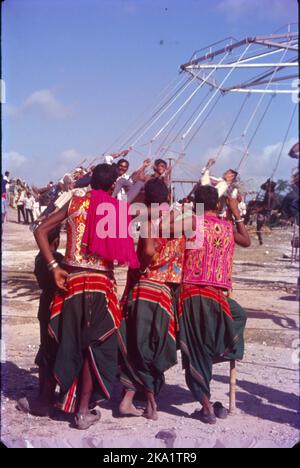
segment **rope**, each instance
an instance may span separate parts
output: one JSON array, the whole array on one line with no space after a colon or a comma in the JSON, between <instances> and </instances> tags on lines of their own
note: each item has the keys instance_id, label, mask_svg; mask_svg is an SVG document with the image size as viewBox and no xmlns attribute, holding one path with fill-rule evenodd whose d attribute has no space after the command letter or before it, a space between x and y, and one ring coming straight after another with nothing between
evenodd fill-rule
<instances>
[{"instance_id":1,"label":"rope","mask_svg":"<svg viewBox=\"0 0 300 468\"><path fill-rule=\"evenodd\" d=\"M151 121L151 120L155 118L174 97L186 86L188 86L189 82L191 81L189 77L187 80L184 76L184 82L176 91L176 89L183 79L181 79L177 85L168 93L166 95L164 98L165 100L171 93L171 95L167 101L160 105L155 106L152 115L146 120L144 124L140 126L123 142L122 147L127 146L128 146L129 142L139 134ZM133 146L138 142L139 138L134 142L135 143L129 146Z\"/></svg>"},{"instance_id":2,"label":"rope","mask_svg":"<svg viewBox=\"0 0 300 468\"><path fill-rule=\"evenodd\" d=\"M166 104L163 105L161 109L160 109L155 113L156 117L150 125L142 133L130 146L135 146L136 144L145 134L169 108L178 98L191 84L196 78L198 76L193 77L191 81L190 77L187 81L187 84L184 84L181 88L179 92L175 93L174 92L174 97L172 97L168 100Z\"/></svg>"},{"instance_id":3,"label":"rope","mask_svg":"<svg viewBox=\"0 0 300 468\"><path fill-rule=\"evenodd\" d=\"M278 168L279 164L283 151L284 146L286 142L290 129L295 115L296 109L297 111L297 106L295 105L291 116L287 130L285 134L277 160L275 167L273 171L270 179L272 180Z\"/></svg>"},{"instance_id":4,"label":"rope","mask_svg":"<svg viewBox=\"0 0 300 468\"><path fill-rule=\"evenodd\" d=\"M265 96L265 94L262 94L256 107L252 115L249 120L249 121L244 130L242 134L242 137L245 137L251 125L253 120L256 115L261 104ZM272 82L275 75L280 68L280 62L281 64L288 50L287 49L283 51L283 54L281 58L279 63L273 72L272 71L271 77L264 91L267 91L269 87Z\"/></svg>"},{"instance_id":5,"label":"rope","mask_svg":"<svg viewBox=\"0 0 300 468\"><path fill-rule=\"evenodd\" d=\"M111 148L115 146L117 142L127 134L128 134L129 129L135 126L136 122L139 122L149 111L154 112L157 107L161 105L161 103L167 96L173 92L180 83L185 78L181 78L177 84L170 90L167 92L168 89L172 86L174 82L178 80L178 75L160 91L156 97L155 100L159 100L159 101L156 105L152 105L147 108L140 116L133 121L133 123L128 126L126 130L119 135L110 145L105 151L103 155L107 154L107 153ZM125 147L125 142L120 145L121 149ZM131 133L135 134L137 131L135 130ZM128 139L127 137L125 141L127 141ZM163 94L166 93L165 95ZM153 111L152 110L153 107Z\"/></svg>"},{"instance_id":6,"label":"rope","mask_svg":"<svg viewBox=\"0 0 300 468\"><path fill-rule=\"evenodd\" d=\"M217 99L213 106L202 122L194 133L189 141L185 146L185 150L189 147L191 143L194 139L212 112L216 106L220 99L222 95L220 94ZM247 94L237 115L226 137L216 158L217 160L219 156L229 137L241 113L249 95L250 94ZM177 135L171 142L170 145L177 139ZM198 107L190 119L189 120L194 116L198 109ZM186 124L181 128L181 132L183 130ZM203 101L202 100L200 107L201 107ZM241 56L240 59L241 61Z\"/></svg>"},{"instance_id":7,"label":"rope","mask_svg":"<svg viewBox=\"0 0 300 468\"><path fill-rule=\"evenodd\" d=\"M250 96L249 92L245 97L244 101L243 101L238 113L232 124L217 154L215 158L215 162L216 161L219 159L220 155L224 148L231 134L236 123L240 116L247 101Z\"/></svg>"},{"instance_id":8,"label":"rope","mask_svg":"<svg viewBox=\"0 0 300 468\"><path fill-rule=\"evenodd\" d=\"M204 102L210 93L211 91L210 89L207 94L206 94L192 114L189 118L180 129L172 140L171 140L163 153L164 156L166 153L174 142L175 142L182 133L182 132L186 126L191 120L194 116L199 110ZM179 118L171 128L170 132L167 134L167 138L171 133L171 132L176 125L176 124L179 120L181 116ZM160 148L162 151L164 143L168 139L166 138L165 138Z\"/></svg>"},{"instance_id":9,"label":"rope","mask_svg":"<svg viewBox=\"0 0 300 468\"><path fill-rule=\"evenodd\" d=\"M261 124L264 119L275 96L274 93L270 98L269 102L266 107L264 112L253 134L247 146L246 147L245 151L236 169L236 170L238 173L241 166L241 165L245 159L248 154L249 149L256 135Z\"/></svg>"},{"instance_id":10,"label":"rope","mask_svg":"<svg viewBox=\"0 0 300 468\"><path fill-rule=\"evenodd\" d=\"M217 67L215 67L208 75L193 92L179 108L171 117L167 122L157 133L152 139L154 142L157 138L165 129L169 124L183 108L183 107L189 103L189 102L194 96L202 87L214 72L216 71ZM224 61L228 54L228 51L222 58L218 65L219 65ZM201 72L201 68L200 71L193 78L193 80L197 78Z\"/></svg>"},{"instance_id":11,"label":"rope","mask_svg":"<svg viewBox=\"0 0 300 468\"><path fill-rule=\"evenodd\" d=\"M185 146L185 150L189 147L191 143L194 139L210 115L217 105L219 101L222 96L222 94L219 94L219 95L213 106L212 106L207 114L199 126L193 134L189 141Z\"/></svg>"},{"instance_id":12,"label":"rope","mask_svg":"<svg viewBox=\"0 0 300 468\"><path fill-rule=\"evenodd\" d=\"M268 104L260 120L258 125L255 130L248 144L245 149L244 153L237 167L237 172L240 168L242 163L248 155L248 151L256 135L260 125L262 122L268 110L275 95L273 94L270 99ZM251 125L253 120L259 109L265 96L265 94L263 94L260 99L251 116L248 123L245 128L242 134L242 138L245 137ZM267 85L264 91L266 92L272 82L275 75L280 68L280 64L283 60L288 50L286 50L288 49L284 50L281 58L279 63L276 68L275 68Z\"/></svg>"},{"instance_id":13,"label":"rope","mask_svg":"<svg viewBox=\"0 0 300 468\"><path fill-rule=\"evenodd\" d=\"M213 99L220 90L223 85L227 80L231 74L232 74L240 60L242 59L247 52L251 45L251 43L250 43L243 52L240 57L235 66L232 67L221 83L213 94L213 95L198 115L197 117L182 137L182 139L185 139L188 134L192 129L197 122L208 106ZM226 54L225 54L224 58L228 55Z\"/></svg>"}]
</instances>

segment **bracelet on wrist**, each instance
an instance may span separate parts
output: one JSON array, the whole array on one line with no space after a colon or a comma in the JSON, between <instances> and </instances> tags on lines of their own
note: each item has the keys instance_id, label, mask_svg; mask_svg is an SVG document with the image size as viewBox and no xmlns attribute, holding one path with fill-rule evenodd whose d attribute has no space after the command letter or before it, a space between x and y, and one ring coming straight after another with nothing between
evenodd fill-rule
<instances>
[{"instance_id":1,"label":"bracelet on wrist","mask_svg":"<svg viewBox=\"0 0 300 468\"><path fill-rule=\"evenodd\" d=\"M144 275L148 272L148 268L147 268L143 270L139 269L139 273L140 275Z\"/></svg>"},{"instance_id":2,"label":"bracelet on wrist","mask_svg":"<svg viewBox=\"0 0 300 468\"><path fill-rule=\"evenodd\" d=\"M55 268L57 268L59 266L58 262L56 262L55 260L51 262L47 265L48 270L51 271Z\"/></svg>"},{"instance_id":3,"label":"bracelet on wrist","mask_svg":"<svg viewBox=\"0 0 300 468\"><path fill-rule=\"evenodd\" d=\"M244 222L244 218L239 218L241 219L235 219L235 223L240 223Z\"/></svg>"}]
</instances>

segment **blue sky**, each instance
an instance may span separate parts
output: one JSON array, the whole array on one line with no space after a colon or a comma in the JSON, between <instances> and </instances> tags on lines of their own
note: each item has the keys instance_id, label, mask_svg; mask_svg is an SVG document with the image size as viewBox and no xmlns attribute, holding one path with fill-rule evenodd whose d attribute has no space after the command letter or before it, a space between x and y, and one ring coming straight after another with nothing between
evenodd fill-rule
<instances>
[{"instance_id":1,"label":"blue sky","mask_svg":"<svg viewBox=\"0 0 300 468\"><path fill-rule=\"evenodd\" d=\"M6 89L6 102L3 107L3 169L32 183L44 185L49 179L56 179L87 157L91 161L108 149L117 150L121 141L113 143L140 116L142 121L147 109L157 102L156 97L165 86L177 76L179 66L187 61L195 50L229 36L240 38L251 35L272 33L288 22L297 22L297 0L35 0L6 0L2 5L2 66ZM242 174L243 179L252 180L254 185L269 175L279 151L293 106L289 95L276 96L269 115L258 134ZM185 159L176 169L176 178L196 178L207 157L213 155L225 134L243 96L226 97L186 151ZM239 157L228 147L215 168L215 173L221 173L228 166L235 166ZM296 162L283 154L276 177L288 178ZM146 146L129 156L131 165L135 168L150 151ZM295 119L288 138L288 146L297 140L297 123ZM146 136L139 143L148 143Z\"/></svg>"}]
</instances>

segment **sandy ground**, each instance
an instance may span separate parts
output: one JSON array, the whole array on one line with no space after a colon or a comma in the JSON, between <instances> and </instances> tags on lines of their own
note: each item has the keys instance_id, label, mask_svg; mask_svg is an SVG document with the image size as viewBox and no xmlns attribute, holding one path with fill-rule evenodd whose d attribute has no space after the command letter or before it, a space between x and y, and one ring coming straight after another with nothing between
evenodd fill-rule
<instances>
[{"instance_id":1,"label":"sandy ground","mask_svg":"<svg viewBox=\"0 0 300 468\"><path fill-rule=\"evenodd\" d=\"M237 409L235 414L209 427L189 416L198 406L186 387L178 352L178 365L166 372L166 384L159 398L159 420L154 422L139 418L117 418L117 410L121 389L117 383L112 400L101 405L102 419L98 424L83 432L72 427L72 418L59 413L51 419L38 418L18 412L15 407L17 398L24 395L34 396L37 390L37 369L34 365L34 359L39 343L39 326L36 317L38 305L39 290L32 272L34 258L37 252L33 237L27 226L16 224L16 212L11 210L3 234L2 320L1 363L2 374L1 413L1 439L8 447L136 447L157 448L234 447L290 447L299 441L299 305L295 298L299 264L282 257L291 255L292 228L275 230L265 235L264 246L259 246L255 236L250 249L236 249L234 276L234 297L248 312L246 335L246 351L244 359L237 367ZM219 400L228 406L229 364L214 365L214 374L212 384L212 401ZM124 286L126 270L118 269L116 273L120 295Z\"/></svg>"}]
</instances>

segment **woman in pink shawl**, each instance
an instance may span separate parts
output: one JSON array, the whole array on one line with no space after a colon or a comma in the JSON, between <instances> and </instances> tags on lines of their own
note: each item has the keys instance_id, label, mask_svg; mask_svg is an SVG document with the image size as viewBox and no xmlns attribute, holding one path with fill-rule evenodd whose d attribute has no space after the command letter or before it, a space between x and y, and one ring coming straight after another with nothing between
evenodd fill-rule
<instances>
[{"instance_id":1,"label":"woman in pink shawl","mask_svg":"<svg viewBox=\"0 0 300 468\"><path fill-rule=\"evenodd\" d=\"M46 260L49 269L53 274L58 290L53 300L48 331L58 345L58 349L54 367L54 376L60 388L62 397L60 407L63 411L76 413L75 424L78 429L86 429L100 419L100 413L89 409L97 402L110 397L118 366L117 336L121 318L113 272L114 262L123 263L135 268L139 265L135 254L133 240L128 233L129 218L125 206L114 199L110 195L117 177L115 166L104 164L94 167L91 183L92 190L81 196L73 196L69 203L41 223L34 233L39 247ZM49 247L46 233L66 219L67 237L66 249L62 269L55 261ZM102 209L103 205L116 216L110 232L101 232L101 225L106 226L105 213ZM49 401L41 413L49 415ZM123 209L125 216L121 224L118 219Z\"/></svg>"}]
</instances>

